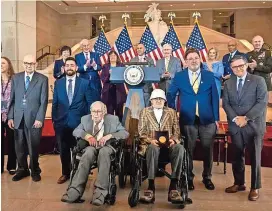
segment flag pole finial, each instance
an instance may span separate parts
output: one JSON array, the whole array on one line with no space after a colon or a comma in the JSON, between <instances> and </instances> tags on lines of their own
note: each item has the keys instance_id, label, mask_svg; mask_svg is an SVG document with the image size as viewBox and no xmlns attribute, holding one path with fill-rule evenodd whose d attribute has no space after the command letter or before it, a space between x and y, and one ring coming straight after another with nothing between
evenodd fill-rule
<instances>
[{"instance_id":1,"label":"flag pole finial","mask_svg":"<svg viewBox=\"0 0 272 211\"><path fill-rule=\"evenodd\" d=\"M102 30L104 26L104 21L107 20L106 16L105 15L101 15L100 17L99 15L99 22L101 19L102 24L101 25Z\"/></svg>"},{"instance_id":2,"label":"flag pole finial","mask_svg":"<svg viewBox=\"0 0 272 211\"><path fill-rule=\"evenodd\" d=\"M127 25L127 19L131 18L130 17L129 14L125 13L122 15L122 19L124 19L124 24Z\"/></svg>"},{"instance_id":3,"label":"flag pole finial","mask_svg":"<svg viewBox=\"0 0 272 211\"><path fill-rule=\"evenodd\" d=\"M170 23L173 24L173 18L177 17L176 16L174 12L170 12L169 14L168 12L168 17L170 17Z\"/></svg>"},{"instance_id":4,"label":"flag pole finial","mask_svg":"<svg viewBox=\"0 0 272 211\"><path fill-rule=\"evenodd\" d=\"M201 14L200 13L196 11L196 12L193 13L192 17L195 18L195 23L198 23L198 18L202 17L201 16Z\"/></svg>"}]
</instances>

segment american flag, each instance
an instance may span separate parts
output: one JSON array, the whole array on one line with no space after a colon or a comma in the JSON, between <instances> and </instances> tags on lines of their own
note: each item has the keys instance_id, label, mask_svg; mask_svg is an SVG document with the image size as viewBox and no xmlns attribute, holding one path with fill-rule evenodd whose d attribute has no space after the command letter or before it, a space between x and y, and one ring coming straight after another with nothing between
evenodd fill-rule
<instances>
[{"instance_id":1,"label":"american flag","mask_svg":"<svg viewBox=\"0 0 272 211\"><path fill-rule=\"evenodd\" d=\"M153 36L151 30L150 32L149 26L146 26L146 28L140 40L140 44L141 43L145 46L146 50L146 55L152 58L154 62L155 61L156 61L162 58L163 58L163 54L161 50L157 44Z\"/></svg>"},{"instance_id":2,"label":"american flag","mask_svg":"<svg viewBox=\"0 0 272 211\"><path fill-rule=\"evenodd\" d=\"M108 60L108 53L111 49L111 47L106 37L103 29L102 29L94 46L92 51L98 53L100 57L101 63L103 66Z\"/></svg>"},{"instance_id":3,"label":"american flag","mask_svg":"<svg viewBox=\"0 0 272 211\"><path fill-rule=\"evenodd\" d=\"M169 30L166 35L161 45L163 46L165 44L172 44L173 56L178 58L184 61L184 52L183 48L181 44L174 28L173 24L171 24Z\"/></svg>"},{"instance_id":4,"label":"american flag","mask_svg":"<svg viewBox=\"0 0 272 211\"><path fill-rule=\"evenodd\" d=\"M135 53L129 34L126 25L125 25L120 34L115 42L114 47L115 50L118 54L122 62L129 62L134 56L135 58Z\"/></svg>"},{"instance_id":5,"label":"american flag","mask_svg":"<svg viewBox=\"0 0 272 211\"><path fill-rule=\"evenodd\" d=\"M202 61L205 62L207 57L207 48L204 40L200 30L199 27L198 23L195 23L194 29L193 30L190 36L186 46L188 48L193 48L198 49L201 55Z\"/></svg>"}]
</instances>

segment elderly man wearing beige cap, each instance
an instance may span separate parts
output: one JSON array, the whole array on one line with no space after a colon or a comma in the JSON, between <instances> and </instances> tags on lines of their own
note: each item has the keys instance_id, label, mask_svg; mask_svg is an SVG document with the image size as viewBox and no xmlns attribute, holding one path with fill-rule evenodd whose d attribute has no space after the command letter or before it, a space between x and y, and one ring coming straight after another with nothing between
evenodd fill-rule
<instances>
[{"instance_id":1,"label":"elderly man wearing beige cap","mask_svg":"<svg viewBox=\"0 0 272 211\"><path fill-rule=\"evenodd\" d=\"M158 166L159 155L162 150L168 152L171 164L172 171L171 178L171 182L169 188L168 197L168 201L173 202L178 202L183 200L180 194L177 189L177 183L179 178L180 178L182 163L184 155L184 149L180 142L180 130L177 116L176 111L168 107L164 106L166 99L165 92L160 89L155 89L151 94L150 100L151 102L151 106L143 109L140 114L139 123L138 127L141 143L141 154L146 156L148 179L149 182L148 189L144 191L144 194L141 198L142 201L149 203L153 203L155 200L155 186L154 182L155 176Z\"/></svg>"}]
</instances>

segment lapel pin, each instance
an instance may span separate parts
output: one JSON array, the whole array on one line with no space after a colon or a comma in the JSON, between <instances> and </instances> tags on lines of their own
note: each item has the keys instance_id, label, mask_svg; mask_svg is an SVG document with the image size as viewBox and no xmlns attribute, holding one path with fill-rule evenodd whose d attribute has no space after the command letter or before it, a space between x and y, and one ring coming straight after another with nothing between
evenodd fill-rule
<instances>
[{"instance_id":1,"label":"lapel pin","mask_svg":"<svg viewBox=\"0 0 272 211\"><path fill-rule=\"evenodd\" d=\"M201 81L201 85L203 82L204 81Z\"/></svg>"}]
</instances>

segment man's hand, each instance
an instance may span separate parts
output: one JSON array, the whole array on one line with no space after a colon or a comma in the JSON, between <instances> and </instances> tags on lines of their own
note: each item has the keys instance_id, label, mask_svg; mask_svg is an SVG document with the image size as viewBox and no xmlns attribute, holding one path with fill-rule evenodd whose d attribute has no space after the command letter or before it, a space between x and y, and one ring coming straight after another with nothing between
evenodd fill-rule
<instances>
[{"instance_id":1,"label":"man's hand","mask_svg":"<svg viewBox=\"0 0 272 211\"><path fill-rule=\"evenodd\" d=\"M89 60L88 58L85 65L89 68L91 66L90 62L90 58Z\"/></svg>"},{"instance_id":2,"label":"man's hand","mask_svg":"<svg viewBox=\"0 0 272 211\"><path fill-rule=\"evenodd\" d=\"M162 74L162 77L165 78L170 78L171 76L172 75L168 72L166 72Z\"/></svg>"},{"instance_id":3,"label":"man's hand","mask_svg":"<svg viewBox=\"0 0 272 211\"><path fill-rule=\"evenodd\" d=\"M219 125L218 121L215 121L215 123L218 131L219 128Z\"/></svg>"},{"instance_id":4,"label":"man's hand","mask_svg":"<svg viewBox=\"0 0 272 211\"><path fill-rule=\"evenodd\" d=\"M249 63L250 70L251 69L255 69L257 67L257 63L253 58L251 63Z\"/></svg>"},{"instance_id":5,"label":"man's hand","mask_svg":"<svg viewBox=\"0 0 272 211\"><path fill-rule=\"evenodd\" d=\"M151 139L151 144L156 146L160 146L158 144L158 141L154 139L152 141Z\"/></svg>"},{"instance_id":6,"label":"man's hand","mask_svg":"<svg viewBox=\"0 0 272 211\"><path fill-rule=\"evenodd\" d=\"M64 66L62 66L61 69L61 74L64 74L65 68L64 70Z\"/></svg>"},{"instance_id":7,"label":"man's hand","mask_svg":"<svg viewBox=\"0 0 272 211\"><path fill-rule=\"evenodd\" d=\"M14 129L14 121L15 120L11 119L9 120L8 121L8 125L10 129Z\"/></svg>"},{"instance_id":8,"label":"man's hand","mask_svg":"<svg viewBox=\"0 0 272 211\"><path fill-rule=\"evenodd\" d=\"M90 66L95 67L97 65L95 61L93 60L91 64L90 65Z\"/></svg>"},{"instance_id":9,"label":"man's hand","mask_svg":"<svg viewBox=\"0 0 272 211\"><path fill-rule=\"evenodd\" d=\"M42 122L37 120L36 119L33 125L33 128L41 128L42 126Z\"/></svg>"},{"instance_id":10,"label":"man's hand","mask_svg":"<svg viewBox=\"0 0 272 211\"><path fill-rule=\"evenodd\" d=\"M244 116L237 116L237 117L235 121L236 125L241 128L245 126L246 126L247 122L246 117Z\"/></svg>"},{"instance_id":11,"label":"man's hand","mask_svg":"<svg viewBox=\"0 0 272 211\"><path fill-rule=\"evenodd\" d=\"M90 137L86 140L88 141L90 146L96 147L97 141L94 137Z\"/></svg>"},{"instance_id":12,"label":"man's hand","mask_svg":"<svg viewBox=\"0 0 272 211\"><path fill-rule=\"evenodd\" d=\"M170 148L171 147L175 144L177 143L172 139L169 139L170 144Z\"/></svg>"},{"instance_id":13,"label":"man's hand","mask_svg":"<svg viewBox=\"0 0 272 211\"><path fill-rule=\"evenodd\" d=\"M112 69L110 69L109 72L110 75L112 73Z\"/></svg>"},{"instance_id":14,"label":"man's hand","mask_svg":"<svg viewBox=\"0 0 272 211\"><path fill-rule=\"evenodd\" d=\"M112 138L112 135L110 134L107 135L98 140L98 145L102 147L103 147L108 140Z\"/></svg>"},{"instance_id":15,"label":"man's hand","mask_svg":"<svg viewBox=\"0 0 272 211\"><path fill-rule=\"evenodd\" d=\"M228 75L221 77L226 80L230 78L231 76L231 74L228 74Z\"/></svg>"}]
</instances>

